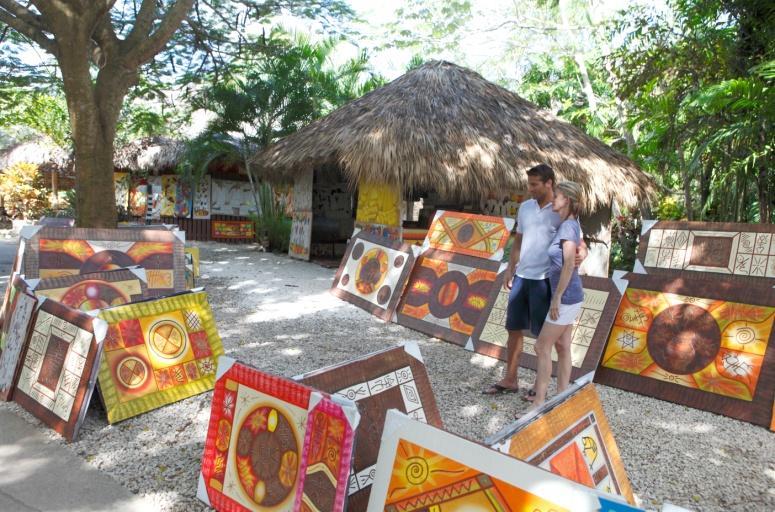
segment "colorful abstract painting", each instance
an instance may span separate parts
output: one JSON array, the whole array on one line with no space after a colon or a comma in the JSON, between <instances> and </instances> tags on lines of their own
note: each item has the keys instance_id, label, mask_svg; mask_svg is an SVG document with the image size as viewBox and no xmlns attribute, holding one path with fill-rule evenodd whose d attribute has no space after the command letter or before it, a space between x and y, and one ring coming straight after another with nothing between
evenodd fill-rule
<instances>
[{"instance_id":1,"label":"colorful abstract painting","mask_svg":"<svg viewBox=\"0 0 775 512\"><path fill-rule=\"evenodd\" d=\"M147 288L145 280L145 270L139 266L133 268L58 277L36 280L31 285L36 295L55 300L75 309L87 311L125 304L144 299L147 294Z\"/></svg>"},{"instance_id":2,"label":"colorful abstract painting","mask_svg":"<svg viewBox=\"0 0 775 512\"><path fill-rule=\"evenodd\" d=\"M396 409L419 421L442 428L442 422L418 346L414 343L407 343L401 346L370 354L355 360L314 371L294 378L306 385L356 402L362 415L356 434L356 440L352 471L349 477L348 510L357 511L366 510L371 488L375 475L375 470L386 414L389 409Z\"/></svg>"},{"instance_id":3,"label":"colorful abstract painting","mask_svg":"<svg viewBox=\"0 0 775 512\"><path fill-rule=\"evenodd\" d=\"M335 276L331 291L336 296L368 311L388 322L394 313L406 284L415 261L415 254L410 245L397 242L385 242L381 239L367 234L359 233L351 239L338 271Z\"/></svg>"},{"instance_id":4,"label":"colorful abstract painting","mask_svg":"<svg viewBox=\"0 0 775 512\"><path fill-rule=\"evenodd\" d=\"M44 300L38 309L26 349L13 398L21 406L70 441L74 440L83 421L96 381L96 375L107 327L104 321L51 300Z\"/></svg>"},{"instance_id":5,"label":"colorful abstract painting","mask_svg":"<svg viewBox=\"0 0 775 512\"><path fill-rule=\"evenodd\" d=\"M505 248L508 241L515 222L513 218L495 217L450 211L438 210L428 231L423 247L451 252L464 255L498 261L502 260Z\"/></svg>"},{"instance_id":6,"label":"colorful abstract painting","mask_svg":"<svg viewBox=\"0 0 775 512\"><path fill-rule=\"evenodd\" d=\"M584 290L584 304L573 326L571 347L572 377L574 379L596 368L605 345L621 298L621 292L626 286L626 281L621 278L622 272L615 272L613 280L590 276L582 276L582 283ZM472 336L472 343L465 347L478 353L498 358L504 361L507 359L507 349L508 333L505 328L509 291L504 289L502 285L503 276L499 276L497 283L498 287L498 294L488 315L482 318ZM535 348L536 338L527 330L524 334L523 352L520 357L519 366L535 370L537 363ZM556 373L557 353L552 350L553 372Z\"/></svg>"},{"instance_id":7,"label":"colorful abstract painting","mask_svg":"<svg viewBox=\"0 0 775 512\"><path fill-rule=\"evenodd\" d=\"M430 250L419 257L413 270L397 312L397 323L459 345L465 346L482 316L487 314L497 294L497 280L501 265L499 262L441 251Z\"/></svg>"},{"instance_id":8,"label":"colorful abstract painting","mask_svg":"<svg viewBox=\"0 0 775 512\"><path fill-rule=\"evenodd\" d=\"M193 193L191 185L188 179L179 178L176 183L175 201L174 210L174 216L185 218L189 218L191 215L193 207Z\"/></svg>"},{"instance_id":9,"label":"colorful abstract painting","mask_svg":"<svg viewBox=\"0 0 775 512\"><path fill-rule=\"evenodd\" d=\"M312 227L312 212L294 211L292 219L292 225L289 248L289 256L298 259L305 260L309 260L310 254Z\"/></svg>"},{"instance_id":10,"label":"colorful abstract painting","mask_svg":"<svg viewBox=\"0 0 775 512\"><path fill-rule=\"evenodd\" d=\"M175 216L178 175L163 175L161 178L161 193L160 214L163 216Z\"/></svg>"},{"instance_id":11,"label":"colorful abstract painting","mask_svg":"<svg viewBox=\"0 0 775 512\"><path fill-rule=\"evenodd\" d=\"M630 503L635 503L631 487L615 441L592 380L592 372L560 394L548 401L536 412L525 416L485 441L497 450L566 478L606 493L622 496Z\"/></svg>"},{"instance_id":12,"label":"colorful abstract painting","mask_svg":"<svg viewBox=\"0 0 775 512\"><path fill-rule=\"evenodd\" d=\"M114 172L114 185L116 202L116 206L122 211L127 211L129 206L129 197L131 174L126 172Z\"/></svg>"},{"instance_id":13,"label":"colorful abstract painting","mask_svg":"<svg viewBox=\"0 0 775 512\"><path fill-rule=\"evenodd\" d=\"M368 510L391 512L428 511L526 512L597 511L600 506L599 500L585 487L544 470L431 426L416 421L392 409L387 415Z\"/></svg>"},{"instance_id":14,"label":"colorful abstract painting","mask_svg":"<svg viewBox=\"0 0 775 512\"><path fill-rule=\"evenodd\" d=\"M24 280L17 275L7 286L11 290L8 312L8 321L4 323L0 336L0 400L6 401L10 400L14 385L20 366L22 353L28 339L38 300L28 289Z\"/></svg>"},{"instance_id":15,"label":"colorful abstract painting","mask_svg":"<svg viewBox=\"0 0 775 512\"><path fill-rule=\"evenodd\" d=\"M211 235L213 239L251 239L255 237L254 221L246 220L227 221L221 220L211 220Z\"/></svg>"},{"instance_id":16,"label":"colorful abstract painting","mask_svg":"<svg viewBox=\"0 0 775 512\"><path fill-rule=\"evenodd\" d=\"M215 379L215 366L218 357L223 354L223 348L205 292L175 294L170 297L140 302L102 310L98 315L108 323L104 354L99 372L99 385L109 422L114 423L212 389Z\"/></svg>"},{"instance_id":17,"label":"colorful abstract painting","mask_svg":"<svg viewBox=\"0 0 775 512\"><path fill-rule=\"evenodd\" d=\"M130 215L145 218L148 200L147 192L148 190L148 181L144 178L135 177L131 179L128 199L129 207L128 207Z\"/></svg>"},{"instance_id":18,"label":"colorful abstract painting","mask_svg":"<svg viewBox=\"0 0 775 512\"><path fill-rule=\"evenodd\" d=\"M24 261L26 277L43 279L91 273L135 266L140 266L145 269L148 294L152 296L165 295L185 289L183 233L166 229L119 229L53 228L45 227L30 232L27 241L28 247Z\"/></svg>"},{"instance_id":19,"label":"colorful abstract painting","mask_svg":"<svg viewBox=\"0 0 775 512\"><path fill-rule=\"evenodd\" d=\"M400 216L401 200L401 196L399 187L386 184L364 183L358 184L358 196L356 214L356 221L372 224L399 227L401 223Z\"/></svg>"},{"instance_id":20,"label":"colorful abstract painting","mask_svg":"<svg viewBox=\"0 0 775 512\"><path fill-rule=\"evenodd\" d=\"M766 281L771 285L775 284L775 226L771 224L747 224L670 221L644 221L644 229L640 241L638 253L639 264L650 274L667 274L682 271L705 273L710 272Z\"/></svg>"},{"instance_id":21,"label":"colorful abstract painting","mask_svg":"<svg viewBox=\"0 0 775 512\"><path fill-rule=\"evenodd\" d=\"M596 378L598 382L768 426L775 384L775 328L775 295L770 287L717 278L693 278L686 275L678 277L628 274L629 286L621 301Z\"/></svg>"},{"instance_id":22,"label":"colorful abstract painting","mask_svg":"<svg viewBox=\"0 0 775 512\"><path fill-rule=\"evenodd\" d=\"M193 219L210 219L211 215L211 176L206 174L199 178L194 189L193 200Z\"/></svg>"},{"instance_id":23,"label":"colorful abstract painting","mask_svg":"<svg viewBox=\"0 0 775 512\"><path fill-rule=\"evenodd\" d=\"M402 233L403 229L400 227L388 226L384 225L367 223L356 220L355 225L355 230L359 232L377 237L384 241L402 241Z\"/></svg>"},{"instance_id":24,"label":"colorful abstract painting","mask_svg":"<svg viewBox=\"0 0 775 512\"><path fill-rule=\"evenodd\" d=\"M338 512L344 509L354 436L359 420L357 409L351 402L337 401L298 383L270 375L224 357L218 361L218 378L216 382L197 495L204 502L217 510L236 511L327 511Z\"/></svg>"}]
</instances>

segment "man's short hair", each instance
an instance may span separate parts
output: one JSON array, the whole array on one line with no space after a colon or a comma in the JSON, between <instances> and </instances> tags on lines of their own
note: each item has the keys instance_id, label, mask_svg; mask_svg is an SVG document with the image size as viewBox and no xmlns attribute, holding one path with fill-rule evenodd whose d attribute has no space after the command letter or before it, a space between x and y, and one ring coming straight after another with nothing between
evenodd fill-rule
<instances>
[{"instance_id":1,"label":"man's short hair","mask_svg":"<svg viewBox=\"0 0 775 512\"><path fill-rule=\"evenodd\" d=\"M552 168L546 164L539 164L527 170L527 176L536 176L540 178L543 183L545 183L549 180L552 180L553 185L556 184L555 174Z\"/></svg>"}]
</instances>

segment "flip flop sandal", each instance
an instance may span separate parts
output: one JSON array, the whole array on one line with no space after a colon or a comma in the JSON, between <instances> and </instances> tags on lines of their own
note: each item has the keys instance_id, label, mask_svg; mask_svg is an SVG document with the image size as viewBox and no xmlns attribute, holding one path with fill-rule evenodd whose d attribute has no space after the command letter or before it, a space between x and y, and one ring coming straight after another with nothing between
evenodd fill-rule
<instances>
[{"instance_id":1,"label":"flip flop sandal","mask_svg":"<svg viewBox=\"0 0 775 512\"><path fill-rule=\"evenodd\" d=\"M534 399L535 399L536 393L533 389L531 389L522 397L525 401L533 403Z\"/></svg>"},{"instance_id":2,"label":"flip flop sandal","mask_svg":"<svg viewBox=\"0 0 775 512\"><path fill-rule=\"evenodd\" d=\"M496 383L491 385L490 387L482 391L482 395L490 395L492 396L501 394L514 393L518 392L520 390L517 388L512 388L506 387Z\"/></svg>"}]
</instances>

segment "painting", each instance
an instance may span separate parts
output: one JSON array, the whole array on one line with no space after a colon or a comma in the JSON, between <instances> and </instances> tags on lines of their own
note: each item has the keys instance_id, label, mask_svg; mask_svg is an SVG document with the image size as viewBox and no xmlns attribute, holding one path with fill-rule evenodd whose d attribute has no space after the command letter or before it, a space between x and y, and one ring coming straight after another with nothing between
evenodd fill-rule
<instances>
[{"instance_id":1,"label":"painting","mask_svg":"<svg viewBox=\"0 0 775 512\"><path fill-rule=\"evenodd\" d=\"M83 274L32 280L30 284L36 295L55 300L75 309L89 311L128 303L140 300L146 297L147 293L145 270L141 267L131 267L131 268Z\"/></svg>"},{"instance_id":2,"label":"painting","mask_svg":"<svg viewBox=\"0 0 775 512\"><path fill-rule=\"evenodd\" d=\"M210 219L211 215L211 176L206 174L200 177L195 186L193 197L193 219Z\"/></svg>"},{"instance_id":3,"label":"painting","mask_svg":"<svg viewBox=\"0 0 775 512\"><path fill-rule=\"evenodd\" d=\"M114 172L114 185L116 204L120 211L127 211L129 207L129 197L131 174L126 172Z\"/></svg>"},{"instance_id":4,"label":"painting","mask_svg":"<svg viewBox=\"0 0 775 512\"><path fill-rule=\"evenodd\" d=\"M590 276L581 276L584 293L584 300L581 311L573 326L571 346L572 380L595 369L600 359L618 307L622 292L628 284L621 277L625 272L616 271L612 280ZM482 317L472 336L472 343L465 347L476 352L503 360L507 360L507 347L508 333L505 328L509 291L504 289L502 285L503 276L499 276L497 283L498 294L488 315ZM527 330L524 334L523 352L520 357L520 366L534 370L538 367L535 349L536 338ZM552 350L553 374L556 374L557 351Z\"/></svg>"},{"instance_id":5,"label":"painting","mask_svg":"<svg viewBox=\"0 0 775 512\"><path fill-rule=\"evenodd\" d=\"M38 309L24 354L16 388L13 393L13 399L22 407L70 441L75 440L86 413L96 381L96 375L107 327L104 321L51 300L44 300Z\"/></svg>"},{"instance_id":6,"label":"painting","mask_svg":"<svg viewBox=\"0 0 775 512\"><path fill-rule=\"evenodd\" d=\"M22 266L26 244L26 239L36 228L32 226L26 226L22 228L11 268L9 274L8 285L6 285L2 303L0 306L0 328L5 324L6 311L10 304L12 286L9 285L14 282L15 276L23 273Z\"/></svg>"},{"instance_id":7,"label":"painting","mask_svg":"<svg viewBox=\"0 0 775 512\"><path fill-rule=\"evenodd\" d=\"M146 180L151 187L151 196L145 214L145 219L159 220L162 214L163 193L162 176L149 176Z\"/></svg>"},{"instance_id":8,"label":"painting","mask_svg":"<svg viewBox=\"0 0 775 512\"><path fill-rule=\"evenodd\" d=\"M243 511L327 511L338 512L344 509L355 430L358 426L359 414L354 404L345 400L334 400L301 384L267 374L225 357L218 361L218 376L212 401L210 421L205 446L197 496L208 505L218 510Z\"/></svg>"},{"instance_id":9,"label":"painting","mask_svg":"<svg viewBox=\"0 0 775 512\"><path fill-rule=\"evenodd\" d=\"M747 224L671 221L644 221L638 252L636 271L641 267L650 274L673 274L680 272L714 273L737 277L747 281L759 281L775 285L775 226L768 224Z\"/></svg>"},{"instance_id":10,"label":"painting","mask_svg":"<svg viewBox=\"0 0 775 512\"><path fill-rule=\"evenodd\" d=\"M372 224L399 227L401 223L400 215L401 201L401 196L399 187L387 184L377 183L359 183L358 188L358 196L356 214L356 221Z\"/></svg>"},{"instance_id":11,"label":"painting","mask_svg":"<svg viewBox=\"0 0 775 512\"><path fill-rule=\"evenodd\" d=\"M28 232L28 247L24 261L26 278L49 278L83 274L141 265L145 269L148 294L152 296L165 295L185 289L184 263L184 232L161 229L126 229L52 228L45 227Z\"/></svg>"},{"instance_id":12,"label":"painting","mask_svg":"<svg viewBox=\"0 0 775 512\"><path fill-rule=\"evenodd\" d=\"M333 283L331 293L389 322L395 311L415 261L415 253L410 245L397 242L385 242L381 239L367 234L358 233L351 239Z\"/></svg>"},{"instance_id":13,"label":"painting","mask_svg":"<svg viewBox=\"0 0 775 512\"><path fill-rule=\"evenodd\" d=\"M487 199L480 200L480 209L482 213L493 216L514 218L515 220L520 205L529 198L527 191L522 193L502 194L490 194Z\"/></svg>"},{"instance_id":14,"label":"painting","mask_svg":"<svg viewBox=\"0 0 775 512\"><path fill-rule=\"evenodd\" d=\"M292 194L293 212L312 211L313 205L312 197L313 195L313 185L314 179L313 170L311 169L302 172L295 176Z\"/></svg>"},{"instance_id":15,"label":"painting","mask_svg":"<svg viewBox=\"0 0 775 512\"><path fill-rule=\"evenodd\" d=\"M387 415L368 510L391 512L426 511L528 512L597 511L600 506L599 500L586 487L471 441L456 436L441 429L417 421L392 409Z\"/></svg>"},{"instance_id":16,"label":"painting","mask_svg":"<svg viewBox=\"0 0 775 512\"><path fill-rule=\"evenodd\" d=\"M255 204L250 183L241 181L220 180L212 179L211 206L211 213L233 216L245 216L256 213Z\"/></svg>"},{"instance_id":17,"label":"painting","mask_svg":"<svg viewBox=\"0 0 775 512\"><path fill-rule=\"evenodd\" d=\"M660 276L631 273L627 275L629 286L622 299L596 377L597 382L769 427L775 384L775 328L775 295L769 286L716 277Z\"/></svg>"},{"instance_id":18,"label":"painting","mask_svg":"<svg viewBox=\"0 0 775 512\"><path fill-rule=\"evenodd\" d=\"M602 492L623 497L631 504L635 503L631 487L615 441L595 387L591 381L594 374L590 372L574 383L565 391L543 404L540 409L526 415L484 442L495 449L521 460Z\"/></svg>"},{"instance_id":19,"label":"painting","mask_svg":"<svg viewBox=\"0 0 775 512\"><path fill-rule=\"evenodd\" d=\"M402 241L402 228L399 227L367 223L356 220L355 225L355 231L375 236L385 241Z\"/></svg>"},{"instance_id":20,"label":"painting","mask_svg":"<svg viewBox=\"0 0 775 512\"><path fill-rule=\"evenodd\" d=\"M481 316L488 313L493 300L497 295L497 280L501 265L499 262L466 256L443 251L430 250L418 258L397 311L397 323L453 343L463 346L467 344Z\"/></svg>"},{"instance_id":21,"label":"painting","mask_svg":"<svg viewBox=\"0 0 775 512\"><path fill-rule=\"evenodd\" d=\"M352 470L349 477L348 510L365 512L375 474L375 468L386 415L389 409L396 409L419 421L442 427L441 419L419 348L415 343L409 342L401 346L373 353L352 361L314 371L294 378L307 386L357 402L362 417L356 432L356 442Z\"/></svg>"},{"instance_id":22,"label":"painting","mask_svg":"<svg viewBox=\"0 0 775 512\"><path fill-rule=\"evenodd\" d=\"M188 179L180 178L176 182L174 213L175 217L189 218L191 215L193 207L193 196L191 184Z\"/></svg>"},{"instance_id":23,"label":"painting","mask_svg":"<svg viewBox=\"0 0 775 512\"><path fill-rule=\"evenodd\" d=\"M251 239L255 237L254 221L246 220L225 221L223 220L211 220L212 239Z\"/></svg>"},{"instance_id":24,"label":"painting","mask_svg":"<svg viewBox=\"0 0 775 512\"><path fill-rule=\"evenodd\" d=\"M145 217L147 208L148 198L147 190L148 188L148 182L146 178L132 177L131 179L128 199L129 205L129 214L138 217Z\"/></svg>"},{"instance_id":25,"label":"painting","mask_svg":"<svg viewBox=\"0 0 775 512\"><path fill-rule=\"evenodd\" d=\"M423 249L436 249L474 257L498 261L503 259L504 251L515 222L514 218L496 217L450 211L438 210L435 215L430 227L423 245Z\"/></svg>"},{"instance_id":26,"label":"painting","mask_svg":"<svg viewBox=\"0 0 775 512\"><path fill-rule=\"evenodd\" d=\"M215 379L215 362L224 352L205 291L178 294L164 298L144 301L101 310L98 316L109 323L103 357L99 370L99 387L105 406L109 423L117 422L212 389Z\"/></svg>"},{"instance_id":27,"label":"painting","mask_svg":"<svg viewBox=\"0 0 775 512\"><path fill-rule=\"evenodd\" d=\"M24 280L18 275L9 283L8 288L12 289L11 298L8 310L8 320L3 326L0 336L0 400L7 401L11 399L14 385L20 366L21 356L28 339L38 302L34 294L30 293Z\"/></svg>"},{"instance_id":28,"label":"painting","mask_svg":"<svg viewBox=\"0 0 775 512\"><path fill-rule=\"evenodd\" d=\"M176 175L163 175L161 178L161 187L160 214L163 216L175 216L176 200L178 176Z\"/></svg>"},{"instance_id":29,"label":"painting","mask_svg":"<svg viewBox=\"0 0 775 512\"><path fill-rule=\"evenodd\" d=\"M306 260L310 260L310 252L312 228L312 212L294 211L292 219L292 225L289 249L289 256L297 259Z\"/></svg>"}]
</instances>

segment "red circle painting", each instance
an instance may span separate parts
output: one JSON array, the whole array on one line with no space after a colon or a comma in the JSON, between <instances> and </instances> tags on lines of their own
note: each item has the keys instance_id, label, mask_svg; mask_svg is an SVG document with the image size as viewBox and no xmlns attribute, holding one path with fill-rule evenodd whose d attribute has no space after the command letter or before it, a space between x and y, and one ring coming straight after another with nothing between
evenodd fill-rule
<instances>
[{"instance_id":1,"label":"red circle painting","mask_svg":"<svg viewBox=\"0 0 775 512\"><path fill-rule=\"evenodd\" d=\"M363 257L360 262L356 273L355 286L358 291L365 295L371 294L380 287L385 280L388 266L388 255L384 250L377 248L371 248Z\"/></svg>"},{"instance_id":2,"label":"red circle painting","mask_svg":"<svg viewBox=\"0 0 775 512\"><path fill-rule=\"evenodd\" d=\"M243 489L253 502L263 507L273 507L283 503L287 498L293 499L292 492L298 478L300 451L297 439L292 424L283 412L271 406L258 406L246 416L240 427L236 443L236 465L238 478Z\"/></svg>"},{"instance_id":3,"label":"red circle painting","mask_svg":"<svg viewBox=\"0 0 775 512\"><path fill-rule=\"evenodd\" d=\"M87 280L74 285L68 289L62 297L61 302L76 309L80 309L85 311L104 308L124 304L130 302L130 298L128 297L117 288L104 281L96 280Z\"/></svg>"},{"instance_id":4,"label":"red circle painting","mask_svg":"<svg viewBox=\"0 0 775 512\"><path fill-rule=\"evenodd\" d=\"M669 307L655 317L647 335L647 345L649 353L656 363L665 370L678 375L692 374L706 367L715 359L720 347L721 335L717 322L704 308L691 304L682 304Z\"/></svg>"}]
</instances>

